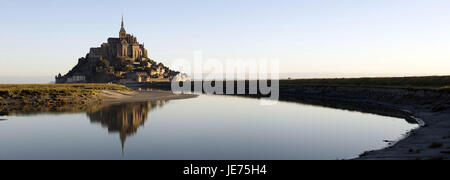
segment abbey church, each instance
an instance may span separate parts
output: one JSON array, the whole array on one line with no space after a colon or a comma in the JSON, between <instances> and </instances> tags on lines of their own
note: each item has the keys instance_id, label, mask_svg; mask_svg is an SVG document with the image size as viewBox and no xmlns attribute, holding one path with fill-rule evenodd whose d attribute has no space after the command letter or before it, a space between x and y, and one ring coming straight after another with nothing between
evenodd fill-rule
<instances>
[{"instance_id":1,"label":"abbey church","mask_svg":"<svg viewBox=\"0 0 450 180\"><path fill-rule=\"evenodd\" d=\"M124 26L123 18L119 38L109 38L107 43L102 44L101 48L91 48L89 55L93 58L108 58L106 59L118 58L122 60L134 61L140 59L140 58L144 59L148 57L147 50L143 47L145 46L138 43L136 37L126 33Z\"/></svg>"},{"instance_id":2,"label":"abbey church","mask_svg":"<svg viewBox=\"0 0 450 180\"><path fill-rule=\"evenodd\" d=\"M68 73L63 76L60 74L55 77L56 83L119 83L123 84L132 83L150 82L155 81L168 81L180 73L171 70L160 63L158 64L149 58L148 51L145 49L144 44L139 44L136 37L127 33L124 26L123 16L121 26L118 38L110 38L99 47L91 48L89 53L84 57L79 59L77 65Z\"/></svg>"}]
</instances>

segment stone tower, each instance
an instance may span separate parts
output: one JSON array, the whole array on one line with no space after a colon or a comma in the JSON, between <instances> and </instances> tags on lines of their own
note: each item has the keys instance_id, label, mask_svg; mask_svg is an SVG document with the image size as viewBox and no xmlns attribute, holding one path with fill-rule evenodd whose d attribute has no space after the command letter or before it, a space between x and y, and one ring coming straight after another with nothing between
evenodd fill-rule
<instances>
[{"instance_id":1,"label":"stone tower","mask_svg":"<svg viewBox=\"0 0 450 180\"><path fill-rule=\"evenodd\" d=\"M122 20L121 24L120 37L119 35L120 39L122 39L126 38L126 31L124 27L124 23L123 14L122 16Z\"/></svg>"}]
</instances>

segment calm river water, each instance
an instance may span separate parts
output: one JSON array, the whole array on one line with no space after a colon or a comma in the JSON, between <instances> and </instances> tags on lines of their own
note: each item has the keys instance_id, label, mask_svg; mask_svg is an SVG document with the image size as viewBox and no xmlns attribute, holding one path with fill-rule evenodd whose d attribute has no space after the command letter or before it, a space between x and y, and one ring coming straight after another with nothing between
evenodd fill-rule
<instances>
[{"instance_id":1,"label":"calm river water","mask_svg":"<svg viewBox=\"0 0 450 180\"><path fill-rule=\"evenodd\" d=\"M139 159L162 160L236 160L244 159L257 160L275 160L344 159L353 158L366 151L387 147L385 140L396 140L417 126L400 119L293 103L281 102L273 106L261 106L259 100L246 98L203 95L193 99L139 103L115 104L92 108L83 112L20 114L0 117L0 129L0 159Z\"/></svg>"}]
</instances>

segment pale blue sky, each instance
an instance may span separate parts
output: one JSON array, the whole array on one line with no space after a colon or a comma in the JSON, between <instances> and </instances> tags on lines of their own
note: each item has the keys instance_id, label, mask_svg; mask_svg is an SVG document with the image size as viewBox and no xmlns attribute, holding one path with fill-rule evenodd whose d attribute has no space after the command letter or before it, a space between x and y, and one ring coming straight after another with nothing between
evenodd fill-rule
<instances>
[{"instance_id":1,"label":"pale blue sky","mask_svg":"<svg viewBox=\"0 0 450 180\"><path fill-rule=\"evenodd\" d=\"M380 76L395 75L429 75L450 74L450 1L446 0L144 0L119 1L109 0L72 1L54 0L0 0L1 29L0 34L0 76L48 76L50 80L58 72L65 73L76 63L78 58L85 56L90 47L100 46L109 37L118 36L121 14L125 15L126 31L137 36L140 42L144 42L152 58L167 64L178 58L192 58L194 51L201 50L206 58L229 58L238 57L245 58L256 57L279 58L282 73L320 74L324 76L355 75L376 75Z\"/></svg>"}]
</instances>

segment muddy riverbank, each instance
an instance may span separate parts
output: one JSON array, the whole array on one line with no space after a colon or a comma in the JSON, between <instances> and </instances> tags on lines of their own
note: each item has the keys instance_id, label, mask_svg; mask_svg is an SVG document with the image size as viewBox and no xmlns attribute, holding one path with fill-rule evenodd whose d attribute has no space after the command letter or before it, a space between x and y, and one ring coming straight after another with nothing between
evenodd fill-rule
<instances>
[{"instance_id":1,"label":"muddy riverbank","mask_svg":"<svg viewBox=\"0 0 450 180\"><path fill-rule=\"evenodd\" d=\"M382 150L376 150L364 153L357 159L362 160L382 160L389 159L412 160L449 159L450 139L450 96L448 93L432 90L425 90L402 88L351 87L325 86L304 86L299 88L281 90L280 95L282 100L299 102L355 111L370 113L387 116L403 118L412 123L419 123L421 127L409 133L405 138Z\"/></svg>"}]
</instances>

